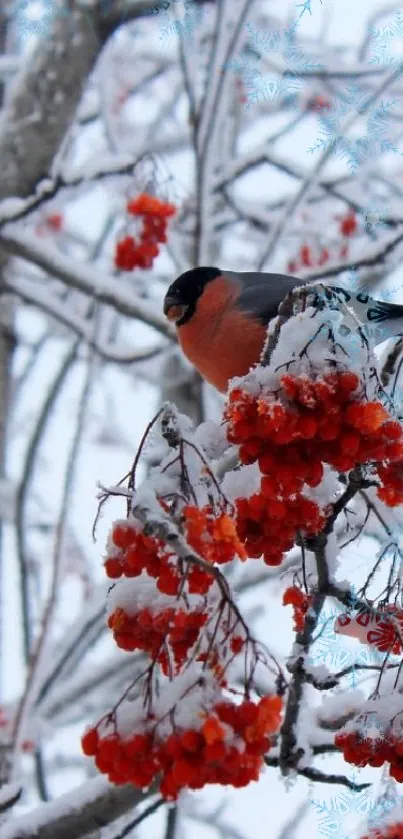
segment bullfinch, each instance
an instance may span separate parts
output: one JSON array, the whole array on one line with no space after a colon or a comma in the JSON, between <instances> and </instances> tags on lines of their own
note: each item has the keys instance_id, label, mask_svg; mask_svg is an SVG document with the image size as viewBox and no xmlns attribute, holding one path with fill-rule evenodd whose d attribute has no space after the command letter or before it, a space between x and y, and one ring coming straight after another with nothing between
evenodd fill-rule
<instances>
[{"instance_id":1,"label":"bullfinch","mask_svg":"<svg viewBox=\"0 0 403 839\"><path fill-rule=\"evenodd\" d=\"M277 316L279 305L288 293L300 286L306 285L306 281L291 276L271 273L249 272L238 273L213 267L198 267L181 274L169 287L164 300L164 313L169 320L175 322L178 339L183 352L204 378L219 391L226 392L229 380L234 377L246 375L252 366L258 363L263 349L270 320ZM318 306L326 295L330 299L343 302L351 307L361 324L365 325L382 323L382 329L376 328L371 336L375 345L403 331L403 306L377 301L366 294L331 285L325 287L321 282L321 293L316 289Z\"/></svg>"}]
</instances>

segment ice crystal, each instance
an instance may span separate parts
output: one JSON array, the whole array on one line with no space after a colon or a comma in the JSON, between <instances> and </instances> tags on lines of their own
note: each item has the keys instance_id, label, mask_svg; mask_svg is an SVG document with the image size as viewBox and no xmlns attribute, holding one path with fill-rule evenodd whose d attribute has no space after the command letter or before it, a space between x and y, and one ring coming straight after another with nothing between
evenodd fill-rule
<instances>
[{"instance_id":1,"label":"ice crystal","mask_svg":"<svg viewBox=\"0 0 403 839\"><path fill-rule=\"evenodd\" d=\"M393 66L403 63L403 11L398 11L393 21L388 25L381 28L369 27L369 34L372 40L372 54L368 62L385 66Z\"/></svg>"},{"instance_id":2,"label":"ice crystal","mask_svg":"<svg viewBox=\"0 0 403 839\"><path fill-rule=\"evenodd\" d=\"M317 151L325 152L330 149L335 156L347 162L352 172L356 171L359 165L365 161L387 152L401 153L388 136L388 124L392 109L398 100L393 99L374 104L363 110L369 94L363 92L357 85L347 86L345 91L333 98L330 108L320 112L318 116L320 123L320 130L317 142L307 150L311 153ZM351 116L361 113L366 122L366 129L365 133L355 137L344 133L346 124Z\"/></svg>"},{"instance_id":3,"label":"ice crystal","mask_svg":"<svg viewBox=\"0 0 403 839\"><path fill-rule=\"evenodd\" d=\"M318 821L318 836L333 837L337 835L337 839L351 839L360 823L365 818L370 826L375 822L380 820L397 805L396 795L390 794L385 794L375 800L373 791L369 788L361 791L343 790L326 800L309 799L316 813ZM355 773L351 773L350 781L357 783L358 778Z\"/></svg>"},{"instance_id":4,"label":"ice crystal","mask_svg":"<svg viewBox=\"0 0 403 839\"><path fill-rule=\"evenodd\" d=\"M357 212L361 223L366 232L373 233L375 228L379 229L389 229L389 226L385 223L385 219L390 215L390 207L381 202L379 202L374 200Z\"/></svg>"},{"instance_id":5,"label":"ice crystal","mask_svg":"<svg viewBox=\"0 0 403 839\"><path fill-rule=\"evenodd\" d=\"M305 0L303 1L305 2L296 4L296 8L301 8L300 17L302 17L306 10L307 11L308 11L311 16L312 14L312 8L311 8L313 0ZM320 0L321 6L322 4L322 0Z\"/></svg>"},{"instance_id":6,"label":"ice crystal","mask_svg":"<svg viewBox=\"0 0 403 839\"><path fill-rule=\"evenodd\" d=\"M200 23L202 15L202 7L198 5L192 0L181 0L180 6L183 6L183 15L180 19L173 18L170 8L175 4L176 8L181 8L177 6L178 0L170 0L170 2L162 2L155 8L163 13L158 21L159 25L159 36L165 48L173 37L182 38L189 38L193 36L195 29Z\"/></svg>"},{"instance_id":7,"label":"ice crystal","mask_svg":"<svg viewBox=\"0 0 403 839\"><path fill-rule=\"evenodd\" d=\"M44 37L50 33L53 22L55 18L66 12L57 1L53 0L19 0L14 9L14 20L17 33L22 40L32 36Z\"/></svg>"},{"instance_id":8,"label":"ice crystal","mask_svg":"<svg viewBox=\"0 0 403 839\"><path fill-rule=\"evenodd\" d=\"M252 104L265 100L273 101L279 97L283 97L290 102L294 101L302 86L303 82L302 74L307 71L323 69L323 65L314 62L306 56L296 41L297 22L282 30L270 31L261 31L249 23L245 24L249 38L244 54L239 58L233 59L223 66L234 71L243 82L245 97L247 104L247 109ZM264 72L261 68L262 56L266 53L277 53L284 67L282 74Z\"/></svg>"}]
</instances>

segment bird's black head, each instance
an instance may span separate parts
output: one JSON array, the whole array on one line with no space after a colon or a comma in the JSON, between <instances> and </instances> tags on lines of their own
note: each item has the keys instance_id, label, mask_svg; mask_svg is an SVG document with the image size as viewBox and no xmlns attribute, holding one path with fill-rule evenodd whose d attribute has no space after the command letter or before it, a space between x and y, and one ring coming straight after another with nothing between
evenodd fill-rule
<instances>
[{"instance_id":1,"label":"bird's black head","mask_svg":"<svg viewBox=\"0 0 403 839\"><path fill-rule=\"evenodd\" d=\"M207 283L213 280L222 273L219 268L213 267L199 267L182 273L169 287L164 300L164 313L168 319L175 322L177 326L181 326L189 320L195 311L198 299L202 294Z\"/></svg>"}]
</instances>

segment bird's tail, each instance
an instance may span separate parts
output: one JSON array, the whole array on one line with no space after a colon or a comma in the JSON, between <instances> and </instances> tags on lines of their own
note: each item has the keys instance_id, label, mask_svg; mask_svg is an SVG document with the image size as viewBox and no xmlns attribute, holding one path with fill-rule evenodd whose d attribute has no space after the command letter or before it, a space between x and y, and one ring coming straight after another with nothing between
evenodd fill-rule
<instances>
[{"instance_id":1,"label":"bird's tail","mask_svg":"<svg viewBox=\"0 0 403 839\"><path fill-rule=\"evenodd\" d=\"M370 337L371 343L375 346L390 338L403 334L403 306L375 300L365 293L349 291L345 288L333 286L322 286L318 294L320 298L330 306L342 302L351 308L359 321L365 329L365 333ZM352 329L356 330L357 327L355 323Z\"/></svg>"}]
</instances>

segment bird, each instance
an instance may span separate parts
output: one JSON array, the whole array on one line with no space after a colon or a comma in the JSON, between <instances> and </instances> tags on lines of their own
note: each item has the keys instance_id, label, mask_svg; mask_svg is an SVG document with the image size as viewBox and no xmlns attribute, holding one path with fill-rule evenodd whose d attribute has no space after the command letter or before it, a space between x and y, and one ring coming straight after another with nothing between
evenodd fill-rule
<instances>
[{"instance_id":1,"label":"bird","mask_svg":"<svg viewBox=\"0 0 403 839\"><path fill-rule=\"evenodd\" d=\"M229 380L246 375L259 361L266 340L268 324L278 313L278 307L288 293L301 286L308 285L305 281L289 275L259 272L235 272L211 266L200 266L182 273L169 287L164 298L163 310L167 319L175 324L178 340L183 352L204 379L222 393L227 392ZM375 346L403 331L403 306L375 300L362 291L354 291L345 287L320 283L320 292L317 285L310 284L314 295L313 304L323 308L325 298L333 306L343 302L352 308L360 324L372 329L371 338ZM352 330L357 326L353 320Z\"/></svg>"}]
</instances>

